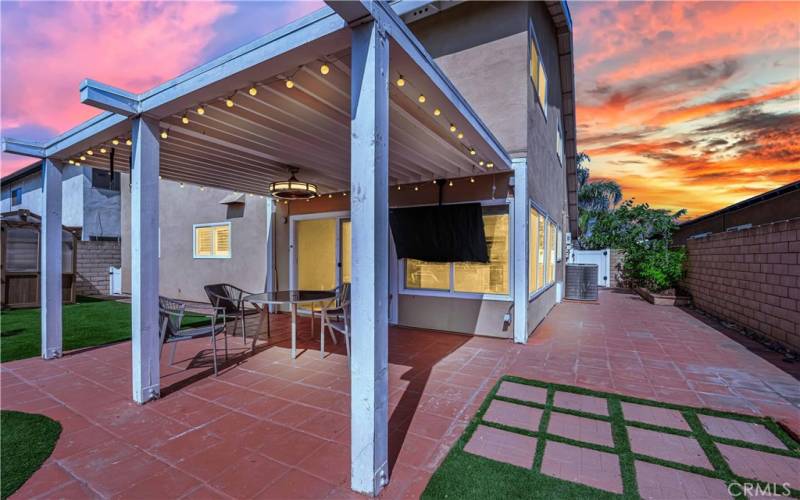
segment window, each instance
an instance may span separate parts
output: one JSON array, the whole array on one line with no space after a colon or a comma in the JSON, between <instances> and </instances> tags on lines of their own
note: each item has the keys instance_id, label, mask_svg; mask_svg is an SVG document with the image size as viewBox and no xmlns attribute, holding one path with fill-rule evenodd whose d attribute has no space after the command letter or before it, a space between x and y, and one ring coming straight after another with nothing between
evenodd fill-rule
<instances>
[{"instance_id":1,"label":"window","mask_svg":"<svg viewBox=\"0 0 800 500\"><path fill-rule=\"evenodd\" d=\"M14 206L20 205L22 202L22 188L16 188L11 190L11 205Z\"/></svg>"},{"instance_id":2,"label":"window","mask_svg":"<svg viewBox=\"0 0 800 500\"><path fill-rule=\"evenodd\" d=\"M230 222L223 223L203 224L194 224L193 247L194 258L231 258L231 242L230 238L231 226Z\"/></svg>"},{"instance_id":3,"label":"window","mask_svg":"<svg viewBox=\"0 0 800 500\"><path fill-rule=\"evenodd\" d=\"M92 169L92 188L105 189L116 191L120 190L119 174L114 175L113 182L109 171L97 169Z\"/></svg>"},{"instance_id":4,"label":"window","mask_svg":"<svg viewBox=\"0 0 800 500\"><path fill-rule=\"evenodd\" d=\"M529 233L529 293L532 295L555 282L556 262L562 259L560 247L561 247L563 237L561 231L556 224L535 208L531 207L529 213L530 220Z\"/></svg>"},{"instance_id":5,"label":"window","mask_svg":"<svg viewBox=\"0 0 800 500\"><path fill-rule=\"evenodd\" d=\"M509 259L510 245L510 219L507 206L486 206L483 210L483 220L490 263L459 262L455 263L439 263L425 262L412 259L405 259L405 290L428 290L452 293L506 295L510 293Z\"/></svg>"},{"instance_id":6,"label":"window","mask_svg":"<svg viewBox=\"0 0 800 500\"><path fill-rule=\"evenodd\" d=\"M560 119L557 120L556 135L556 150L557 156L561 165L563 166L564 158L564 147L562 125Z\"/></svg>"},{"instance_id":7,"label":"window","mask_svg":"<svg viewBox=\"0 0 800 500\"><path fill-rule=\"evenodd\" d=\"M555 282L555 275L556 267L555 269L556 257L556 227L554 223L548 220L547 227L548 231L547 238L548 259L547 272L547 285L551 284Z\"/></svg>"},{"instance_id":8,"label":"window","mask_svg":"<svg viewBox=\"0 0 800 500\"><path fill-rule=\"evenodd\" d=\"M540 105L546 118L547 114L547 78L536 37L531 25L530 32L530 77Z\"/></svg>"},{"instance_id":9,"label":"window","mask_svg":"<svg viewBox=\"0 0 800 500\"><path fill-rule=\"evenodd\" d=\"M557 245L556 252L556 261L561 262L563 258L563 234L560 228L557 232L557 236L556 245Z\"/></svg>"}]
</instances>

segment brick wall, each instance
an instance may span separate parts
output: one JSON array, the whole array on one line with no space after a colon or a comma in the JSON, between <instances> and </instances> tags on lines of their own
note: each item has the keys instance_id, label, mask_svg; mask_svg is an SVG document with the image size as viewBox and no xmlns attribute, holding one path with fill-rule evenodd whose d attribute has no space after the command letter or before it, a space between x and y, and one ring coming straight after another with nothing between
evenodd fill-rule
<instances>
[{"instance_id":1,"label":"brick wall","mask_svg":"<svg viewBox=\"0 0 800 500\"><path fill-rule=\"evenodd\" d=\"M120 267L121 263L121 246L119 242L111 241L78 241L77 272L76 294L81 295L107 295L109 291L109 266Z\"/></svg>"},{"instance_id":2,"label":"brick wall","mask_svg":"<svg viewBox=\"0 0 800 500\"><path fill-rule=\"evenodd\" d=\"M800 218L768 224L741 231L714 234L704 238L687 241L688 261L686 284L695 306L718 317L733 322L769 337L795 349L800 349L800 224Z\"/></svg>"}]
</instances>

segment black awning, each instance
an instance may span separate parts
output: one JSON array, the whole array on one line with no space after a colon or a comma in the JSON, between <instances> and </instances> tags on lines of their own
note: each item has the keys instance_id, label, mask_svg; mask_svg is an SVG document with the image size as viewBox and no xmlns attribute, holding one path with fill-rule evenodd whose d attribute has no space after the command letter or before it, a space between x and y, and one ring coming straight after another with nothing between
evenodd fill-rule
<instances>
[{"instance_id":1,"label":"black awning","mask_svg":"<svg viewBox=\"0 0 800 500\"><path fill-rule=\"evenodd\" d=\"M391 229L396 248L398 258L409 258L431 262L489 262L481 205L476 203L391 209L389 216Z\"/></svg>"}]
</instances>

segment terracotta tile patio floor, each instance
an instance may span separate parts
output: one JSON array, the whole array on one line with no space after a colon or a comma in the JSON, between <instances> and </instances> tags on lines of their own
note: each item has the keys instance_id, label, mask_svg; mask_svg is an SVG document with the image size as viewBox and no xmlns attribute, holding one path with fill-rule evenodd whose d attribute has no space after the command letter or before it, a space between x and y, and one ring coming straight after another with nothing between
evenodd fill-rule
<instances>
[{"instance_id":1,"label":"terracotta tile patio floor","mask_svg":"<svg viewBox=\"0 0 800 500\"><path fill-rule=\"evenodd\" d=\"M230 339L231 363L216 379L210 372L206 341L180 343L175 368L162 364L162 399L140 407L130 401L130 343L83 350L53 361L32 359L2 364L2 408L42 413L60 421L65 428L53 454L15 496L19 498L41 497L228 498L349 497L349 382L347 361L341 342L334 353L320 360L317 341L303 340L310 330L309 319L300 319L301 354L293 364L288 357L288 316L273 316L272 340L249 356L240 339ZM401 328L390 330L390 444L391 482L382 495L387 498L417 497L499 377L508 374L671 402L775 417L797 432L800 425L800 382L681 309L652 306L632 295L606 291L597 304L563 303L554 309L525 346L508 341ZM723 429L719 432L758 432L751 429ZM592 412L592 401L575 402ZM663 414L642 418L670 418Z\"/></svg>"}]
</instances>

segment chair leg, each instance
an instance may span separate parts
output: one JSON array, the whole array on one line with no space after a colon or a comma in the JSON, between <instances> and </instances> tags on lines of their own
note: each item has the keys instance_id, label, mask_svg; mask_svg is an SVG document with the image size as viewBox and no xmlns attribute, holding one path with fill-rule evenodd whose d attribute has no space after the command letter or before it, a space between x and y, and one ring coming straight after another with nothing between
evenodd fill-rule
<instances>
[{"instance_id":1,"label":"chair leg","mask_svg":"<svg viewBox=\"0 0 800 500\"><path fill-rule=\"evenodd\" d=\"M344 335L346 347L346 352L349 359L350 356L349 335L349 333L348 332L344 332Z\"/></svg>"},{"instance_id":2,"label":"chair leg","mask_svg":"<svg viewBox=\"0 0 800 500\"><path fill-rule=\"evenodd\" d=\"M227 339L228 337L227 332L224 332L224 339L225 359L226 363L228 360L228 344ZM215 339L216 339L216 334L213 334Z\"/></svg>"},{"instance_id":3,"label":"chair leg","mask_svg":"<svg viewBox=\"0 0 800 500\"><path fill-rule=\"evenodd\" d=\"M174 358L176 350L177 344L178 343L173 342L172 345L169 361L169 365L172 366L174 365Z\"/></svg>"},{"instance_id":4,"label":"chair leg","mask_svg":"<svg viewBox=\"0 0 800 500\"><path fill-rule=\"evenodd\" d=\"M217 360L216 341L216 335L214 335L212 330L211 340L212 346L213 361L214 373L216 377L218 374Z\"/></svg>"},{"instance_id":5,"label":"chair leg","mask_svg":"<svg viewBox=\"0 0 800 500\"><path fill-rule=\"evenodd\" d=\"M264 306L266 309L267 332L267 338L269 341L270 337L271 330L270 321L270 315L269 306Z\"/></svg>"}]
</instances>

